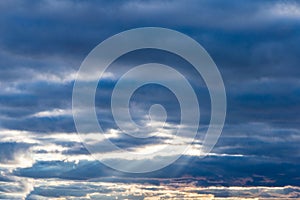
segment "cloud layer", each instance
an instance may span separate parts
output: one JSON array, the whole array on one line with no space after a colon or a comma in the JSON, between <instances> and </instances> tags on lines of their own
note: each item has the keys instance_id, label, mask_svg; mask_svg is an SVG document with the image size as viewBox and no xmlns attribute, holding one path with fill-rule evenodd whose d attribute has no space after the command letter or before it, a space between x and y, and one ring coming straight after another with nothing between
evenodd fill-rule
<instances>
[{"instance_id":1,"label":"cloud layer","mask_svg":"<svg viewBox=\"0 0 300 200\"><path fill-rule=\"evenodd\" d=\"M0 2L0 185L0 199L45 199L49 198L90 199L111 199L116 197L134 199L176 198L227 197L300 198L299 182L300 154L299 104L300 98L299 66L300 42L300 4L296 1L235 1L226 2L217 0L207 1L160 1L156 0L144 1L132 0L124 2L114 1L52 1L48 0L25 2L14 0ZM140 175L123 173L113 170L94 160L83 145L77 134L71 112L72 90L77 71L82 61L93 48L108 37L125 30L144 26L154 26L170 28L185 33L203 45L217 65L223 77L226 89L228 110L226 124L218 143L208 157L199 159L201 143L210 119L210 103L209 94L202 79L185 60L171 53L154 50L143 50L127 53L111 65L105 77L99 83L103 88L96 93L96 105L98 117L101 125L112 142L121 147L131 151L141 151L154 150L159 145L168 144L172 138L172 129L178 124L180 116L177 100L171 92L159 86L151 85L140 88L134 95L131 102L132 116L136 123L143 124L148 122L147 115L151 105L157 103L164 105L168 114L168 128L166 132L159 130L148 139L133 139L121 133L113 120L110 108L110 96L118 78L132 66L150 62L168 64L183 73L190 81L200 102L201 118L199 132L194 144L182 157L173 164L159 171ZM102 147L98 153L109 158L116 154ZM119 158L125 161L130 164L130 158ZM186 142L187 138L181 138L182 143ZM171 156L167 153L161 156Z\"/></svg>"}]
</instances>

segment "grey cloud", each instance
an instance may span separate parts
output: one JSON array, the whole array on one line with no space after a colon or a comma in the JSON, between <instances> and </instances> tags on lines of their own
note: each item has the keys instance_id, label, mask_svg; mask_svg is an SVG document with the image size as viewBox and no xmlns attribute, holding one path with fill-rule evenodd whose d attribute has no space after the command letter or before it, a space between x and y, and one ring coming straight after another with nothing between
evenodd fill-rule
<instances>
[{"instance_id":1,"label":"grey cloud","mask_svg":"<svg viewBox=\"0 0 300 200\"><path fill-rule=\"evenodd\" d=\"M26 143L18 143L14 142L8 143L10 142L4 143L2 142L0 145L0 162L4 164L10 163L15 164L17 164L16 158L18 158L18 154L22 154L28 150L31 145L30 145Z\"/></svg>"}]
</instances>

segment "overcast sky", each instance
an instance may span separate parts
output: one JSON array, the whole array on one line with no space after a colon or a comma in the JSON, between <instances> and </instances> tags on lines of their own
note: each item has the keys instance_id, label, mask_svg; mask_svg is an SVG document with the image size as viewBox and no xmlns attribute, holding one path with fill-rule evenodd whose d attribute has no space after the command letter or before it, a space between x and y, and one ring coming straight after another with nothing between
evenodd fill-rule
<instances>
[{"instance_id":1,"label":"overcast sky","mask_svg":"<svg viewBox=\"0 0 300 200\"><path fill-rule=\"evenodd\" d=\"M146 193L151 197L163 197L167 194L182 198L189 194L196 198L200 195L231 196L255 196L300 197L300 115L300 5L298 1L242 1L238 0L230 1L213 0L209 1L161 1L157 0L141 1L85 1L75 0L58 1L54 0L30 1L0 1L0 199L37 199L66 197L81 199L113 197L143 199ZM72 115L72 91L76 73L84 59L95 46L112 35L130 29L149 26L167 28L182 32L200 43L214 60L223 78L227 97L227 116L223 132L212 152L205 158L201 159L191 150L174 163L160 170L144 174L132 174L119 172L104 165L94 159L83 145L77 134ZM158 135L142 140L130 138L120 133L109 110L110 96L119 75L131 66L155 61L173 66L184 73L194 87L200 103L201 119L195 146L200 142L209 122L210 105L209 94L200 76L195 74L190 65L184 60L171 53L148 49L127 53L109 67L111 75L98 82L105 88L97 91L96 98L97 111L102 120L100 123L113 142L122 148L143 150L158 144L165 144L170 138L165 135ZM180 115L178 102L170 91L162 87L149 85L139 89L133 96L133 119L138 123L142 123L149 106L154 103L162 103L168 112L167 127L171 131L178 123ZM99 154L109 157L115 155L104 148ZM251 186L246 190L241 186ZM126 162L130 163L130 157ZM229 186L224 188L218 186Z\"/></svg>"}]
</instances>

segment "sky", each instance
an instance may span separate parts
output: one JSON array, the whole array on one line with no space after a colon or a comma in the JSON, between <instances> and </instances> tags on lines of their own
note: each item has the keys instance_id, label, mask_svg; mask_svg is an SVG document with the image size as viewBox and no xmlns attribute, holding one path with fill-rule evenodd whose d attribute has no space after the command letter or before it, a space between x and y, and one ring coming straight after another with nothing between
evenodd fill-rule
<instances>
[{"instance_id":1,"label":"sky","mask_svg":"<svg viewBox=\"0 0 300 200\"><path fill-rule=\"evenodd\" d=\"M300 103L300 3L296 1L237 0L229 1L214 0L208 1L139 0L119 1L44 0L36 1L2 0L0 4L0 199L161 199L203 199L250 198L300 198L300 128L299 123ZM178 31L192 38L203 46L217 66L223 79L227 97L227 114L225 124L221 135L213 149L206 157L200 159L199 150L209 123L211 109L209 92L201 77L187 61L172 53L152 49L136 50L121 56L109 66L105 77L99 81L95 99L95 104L98 120L106 136L119 147L134 152L150 151L148 161L167 158L172 153L166 152L158 157L151 157L151 152L166 144L173 138L173 133L180 121L180 112L178 100L168 88L153 84L143 86L136 90L131 99L130 108L133 120L138 124L142 125L150 121L147 117L150 106L158 103L164 106L168 114L164 130L159 127L147 138L133 138L121 132L115 122L110 107L111 94L120 76L134 66L151 62L163 63L173 67L185 75L193 87L200 104L201 118L197 136L189 149L175 162L159 170L146 173L126 173L111 168L94 158L85 147L77 133L72 114L72 92L77 73L83 61L93 48L106 39L120 32L140 27L162 27ZM97 153L105 159L115 158L129 167L134 157L121 157L101 143ZM188 136L181 138L182 144L189 143ZM184 124L188 129L190 124Z\"/></svg>"}]
</instances>

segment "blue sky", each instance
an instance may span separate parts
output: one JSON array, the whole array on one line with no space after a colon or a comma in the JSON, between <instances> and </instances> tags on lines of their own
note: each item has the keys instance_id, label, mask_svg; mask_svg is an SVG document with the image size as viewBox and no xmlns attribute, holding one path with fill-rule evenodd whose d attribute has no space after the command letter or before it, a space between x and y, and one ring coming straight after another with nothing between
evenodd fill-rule
<instances>
[{"instance_id":1,"label":"blue sky","mask_svg":"<svg viewBox=\"0 0 300 200\"><path fill-rule=\"evenodd\" d=\"M300 101L300 45L300 5L298 1L222 1L218 0L206 1L160 1L156 0L142 1L21 1L0 1L0 199L45 199L49 198L88 199L112 199L116 197L134 199L162 197L179 198L222 197L238 196L243 197L265 197L300 198L300 129L299 125ZM193 151L185 153L179 160L169 166L158 171L142 174L123 173L109 168L94 159L85 148L77 134L72 115L72 90L77 71L82 61L94 47L107 38L122 31L145 26L165 27L179 31L193 38L205 48L217 65L223 78L227 96L227 116L222 134L212 152L206 158L200 159ZM96 91L96 109L101 118L101 124L114 143L123 148L134 149L139 148L143 150L156 144L166 143L169 138L164 135L159 135L143 140L136 140L120 134L109 110L111 92L116 82L116 78L131 66L152 61L168 64L183 72L194 87L200 103L201 117L199 133L195 143L200 142L209 122L210 105L209 94L200 76L195 73L186 61L171 53L148 49L129 53L121 57L109 67L112 75L100 81L104 89ZM137 123L142 123L146 112L153 103L162 103L168 112L168 125L171 130L178 122L179 116L178 103L171 92L165 88L155 85L149 85L139 89L132 98L132 114ZM103 149L100 153L108 157L113 155Z\"/></svg>"}]
</instances>

